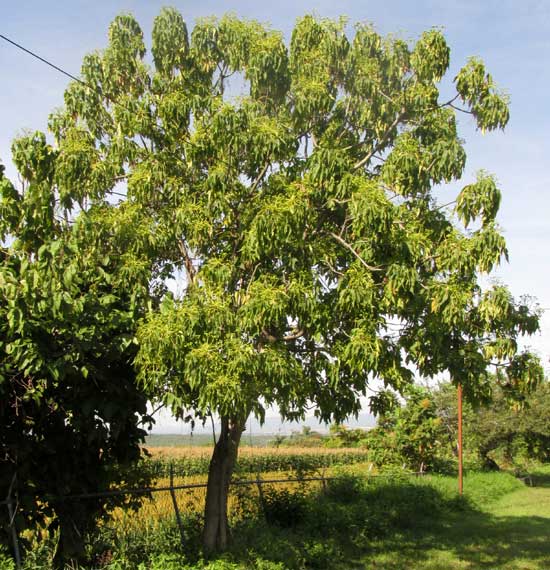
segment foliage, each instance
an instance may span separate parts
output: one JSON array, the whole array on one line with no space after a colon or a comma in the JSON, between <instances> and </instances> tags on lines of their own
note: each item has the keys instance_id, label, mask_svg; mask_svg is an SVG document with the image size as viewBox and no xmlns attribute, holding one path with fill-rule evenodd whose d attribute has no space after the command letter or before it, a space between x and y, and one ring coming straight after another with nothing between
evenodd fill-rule
<instances>
[{"instance_id":1,"label":"foliage","mask_svg":"<svg viewBox=\"0 0 550 570\"><path fill-rule=\"evenodd\" d=\"M323 443L328 447L355 447L365 445L367 437L367 432L365 429L359 428L352 429L342 424L334 424L330 426L330 437Z\"/></svg>"},{"instance_id":2,"label":"foliage","mask_svg":"<svg viewBox=\"0 0 550 570\"><path fill-rule=\"evenodd\" d=\"M228 16L198 20L190 34L178 11L164 8L152 25L152 67L146 63L144 35L132 15L120 15L110 24L108 48L84 57L80 82L72 82L65 93L65 108L51 116L49 125L57 147L21 147L18 157L30 157L24 166L57 161L53 178L63 207L112 200L121 180L126 180L125 199L115 208L133 213L150 239L140 264L132 266L139 284L155 269L162 280L172 275L179 283L178 294L165 293L160 305L152 302L138 329L139 350L135 359L141 383L182 417L189 408L201 419L215 412L223 425L212 465L211 493L225 493L247 417L252 413L262 420L266 406L276 405L285 419L300 419L311 406L321 420L340 422L360 409L360 401L373 377L401 393L413 382L412 365L425 377L447 371L473 401L485 399L488 361L499 361L512 394L521 397L541 378L537 358L517 350L517 337L538 330L538 313L525 301L517 303L503 285L482 290L477 275L491 272L508 253L496 221L501 196L494 179L484 172L459 192L453 212L437 203L437 186L462 178L467 156L454 119L457 104L471 114L480 130L503 129L509 119L508 105L481 61L472 58L455 76L455 98L441 102L438 84L448 69L450 51L440 30L427 30L414 44L395 37L381 37L370 25L358 23L353 37L347 37L345 22L304 17L298 20L287 48L280 33L258 23ZM241 97L229 97L226 80L234 73L244 77ZM52 224L41 201L42 233ZM227 536L222 514L211 526ZM15 200L8 188L5 200ZM217 496L210 505L225 502Z\"/></svg>"},{"instance_id":3,"label":"foliage","mask_svg":"<svg viewBox=\"0 0 550 570\"><path fill-rule=\"evenodd\" d=\"M338 477L330 479L324 492L328 497L343 503L351 503L358 499L364 490L364 481L356 475L342 473Z\"/></svg>"},{"instance_id":4,"label":"foliage","mask_svg":"<svg viewBox=\"0 0 550 570\"><path fill-rule=\"evenodd\" d=\"M437 463L437 459L442 445L441 436L441 428L442 420L438 415L432 393L427 389L416 386L409 388L403 406L395 406L381 417L377 427L369 431L365 443L369 451L369 458L379 466L399 465L404 464L414 471L420 471L433 468Z\"/></svg>"},{"instance_id":5,"label":"foliage","mask_svg":"<svg viewBox=\"0 0 550 570\"><path fill-rule=\"evenodd\" d=\"M317 431L310 429L312 428L304 424L301 431L293 430L290 436L284 436L279 438L275 443L278 446L282 445L285 447L318 447L322 445L327 437Z\"/></svg>"},{"instance_id":6,"label":"foliage","mask_svg":"<svg viewBox=\"0 0 550 570\"><path fill-rule=\"evenodd\" d=\"M63 204L71 195L62 193L56 180L62 160L59 153L46 143L44 135L34 134L16 140L13 145L13 156L23 184L18 190L4 176L0 165L0 238L6 243L0 249L0 494L6 498L9 488L18 505L15 523L20 530L56 517L49 524L50 531L60 528L58 557L83 556L81 535L106 513L106 507L125 499L65 501L57 500L58 496L94 492L124 481L120 466L138 460L145 432L141 423L149 421L146 411L146 397L137 384L132 362L137 350L133 338L148 292L148 280L130 282L134 253L128 247L128 231L134 240L137 234L130 208L116 209L100 202L72 219L72 211ZM7 524L6 508L0 514L2 528ZM134 482L143 482L143 476L135 473Z\"/></svg>"},{"instance_id":7,"label":"foliage","mask_svg":"<svg viewBox=\"0 0 550 570\"><path fill-rule=\"evenodd\" d=\"M524 396L520 402L515 398L510 399L507 391L495 377L489 377L488 389L492 400L482 405L474 406L467 401L463 402L463 442L466 463L487 469L499 469L499 464L507 466L528 461L550 461L550 384L546 381L537 386L531 394ZM390 466L404 464L416 471L422 466L427 469L443 472L456 467L458 418L456 388L450 383L443 383L432 389L414 387L407 396L403 405L396 406L389 412L381 416L377 427L368 432L365 443L369 458L377 465L386 469Z\"/></svg>"},{"instance_id":8,"label":"foliage","mask_svg":"<svg viewBox=\"0 0 550 570\"><path fill-rule=\"evenodd\" d=\"M492 399L489 405L474 408L466 402L463 407L464 446L470 454L477 454L484 468L498 468L497 462L507 464L520 463L525 460L550 461L550 384L547 380L540 385L518 405L515 400L510 401L506 388L501 387L495 379L492 386ZM433 393L438 415L442 421L441 437L446 440L450 449L456 444L457 409L456 394L451 385L443 384Z\"/></svg>"},{"instance_id":9,"label":"foliage","mask_svg":"<svg viewBox=\"0 0 550 570\"><path fill-rule=\"evenodd\" d=\"M15 564L13 560L10 556L5 553L4 548L5 547L0 546L0 570L15 570Z\"/></svg>"},{"instance_id":10,"label":"foliage","mask_svg":"<svg viewBox=\"0 0 550 570\"><path fill-rule=\"evenodd\" d=\"M300 524L303 520L306 513L307 503L305 495L298 491L293 492L285 488L279 489L273 485L264 489L261 496L262 510L267 522L270 524L277 525L283 528L289 528Z\"/></svg>"},{"instance_id":11,"label":"foliage","mask_svg":"<svg viewBox=\"0 0 550 570\"><path fill-rule=\"evenodd\" d=\"M152 69L144 61L145 45L141 29L130 15L117 16L110 27L108 48L84 58L81 82L69 85L64 108L49 120L63 161L56 178L61 185L78 177L82 196L108 196L121 176L127 179L127 205L139 207L167 245L153 260L167 271L181 267L183 296L167 296L161 306L148 314L139 331L140 349L137 361L144 384L166 388L161 397L175 408L244 419L251 411L262 418L264 407L276 403L286 418L300 417L309 401L315 403L320 417L342 419L356 410L370 374L400 390L412 380L406 362L414 363L423 375L449 370L471 396L483 396L483 379L488 358L510 360L509 372L522 389L526 370L536 364L527 357L516 357L516 336L537 330L537 315L525 304L517 305L503 286L481 291L476 274L490 271L507 252L495 221L501 196L492 177L484 174L458 194L456 214L464 226L477 225L466 234L437 204L432 186L462 177L466 155L457 132L453 104L439 101L437 85L449 64L449 49L440 31L428 30L413 46L394 38L383 38L368 25L358 23L353 40L347 38L343 23L306 16L297 22L288 49L281 34L254 22L228 17L198 20L189 38L185 22L174 9L164 9L153 25ZM508 120L507 102L479 60L470 60L455 77L456 96L473 114L480 129L503 128ZM235 99L226 94L228 74L244 73L244 95ZM389 322L400 322L396 335L385 334Z\"/></svg>"}]
</instances>

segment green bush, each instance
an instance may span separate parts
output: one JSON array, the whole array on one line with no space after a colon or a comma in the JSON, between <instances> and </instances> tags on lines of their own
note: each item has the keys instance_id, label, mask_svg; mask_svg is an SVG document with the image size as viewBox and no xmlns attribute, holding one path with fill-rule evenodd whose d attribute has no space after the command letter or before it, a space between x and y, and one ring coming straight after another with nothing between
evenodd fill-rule
<instances>
[{"instance_id":1,"label":"green bush","mask_svg":"<svg viewBox=\"0 0 550 570\"><path fill-rule=\"evenodd\" d=\"M265 518L268 523L284 528L289 528L300 524L305 518L308 502L306 496L300 491L293 492L287 489L278 489L271 487L264 490L262 495L262 507Z\"/></svg>"},{"instance_id":2,"label":"green bush","mask_svg":"<svg viewBox=\"0 0 550 570\"><path fill-rule=\"evenodd\" d=\"M342 474L335 478L329 480L326 487L325 494L329 497L344 503L350 503L357 500L364 490L364 479L352 474Z\"/></svg>"}]
</instances>

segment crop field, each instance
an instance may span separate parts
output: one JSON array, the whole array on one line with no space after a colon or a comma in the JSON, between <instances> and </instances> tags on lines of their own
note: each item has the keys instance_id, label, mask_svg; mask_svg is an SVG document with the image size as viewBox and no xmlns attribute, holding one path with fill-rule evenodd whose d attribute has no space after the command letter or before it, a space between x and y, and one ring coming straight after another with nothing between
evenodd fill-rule
<instances>
[{"instance_id":1,"label":"crop field","mask_svg":"<svg viewBox=\"0 0 550 570\"><path fill-rule=\"evenodd\" d=\"M246 447L239 449L239 455L236 467L236 474L257 473L286 472L293 471L301 474L317 472L339 465L349 465L368 461L368 456L365 450L354 448L336 448L290 447L270 448ZM152 456L142 464L156 478L169 477L171 468L175 476L183 477L207 474L212 448L191 446L189 447L152 447L148 449Z\"/></svg>"},{"instance_id":2,"label":"crop field","mask_svg":"<svg viewBox=\"0 0 550 570\"><path fill-rule=\"evenodd\" d=\"M354 466L357 472L374 472L371 464L366 462L367 455L364 450L353 448L330 448L294 447L266 448L245 446L240 449L234 480L266 480L295 479L295 481L276 485L280 489L287 489L290 493L297 490L306 495L318 491L323 481L302 483L300 479L314 477L331 477L345 466ZM206 484L208 467L212 449L204 446L163 446L146 448L151 455L142 465L153 477L153 487L165 488L171 485L170 472L174 486ZM116 509L114 516L114 525L124 532L133 532L141 528L148 528L152 531L165 520L174 517L173 500L169 491L159 491L145 499L137 512L126 512L122 509ZM258 483L244 486L233 486L228 505L230 519L238 519L243 517L243 502L248 515L256 515L260 504ZM175 494L179 509L188 515L200 515L204 507L205 487L188 489L176 489ZM276 486L270 484L260 483L268 493Z\"/></svg>"}]
</instances>

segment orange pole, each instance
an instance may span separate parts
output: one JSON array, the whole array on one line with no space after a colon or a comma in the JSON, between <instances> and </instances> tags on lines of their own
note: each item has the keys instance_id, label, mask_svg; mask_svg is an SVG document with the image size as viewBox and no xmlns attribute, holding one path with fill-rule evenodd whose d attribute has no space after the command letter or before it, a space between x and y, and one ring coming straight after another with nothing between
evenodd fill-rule
<instances>
[{"instance_id":1,"label":"orange pole","mask_svg":"<svg viewBox=\"0 0 550 570\"><path fill-rule=\"evenodd\" d=\"M463 449L462 420L462 387L460 383L457 388L458 404L458 480L459 494L462 495L463 493Z\"/></svg>"}]
</instances>

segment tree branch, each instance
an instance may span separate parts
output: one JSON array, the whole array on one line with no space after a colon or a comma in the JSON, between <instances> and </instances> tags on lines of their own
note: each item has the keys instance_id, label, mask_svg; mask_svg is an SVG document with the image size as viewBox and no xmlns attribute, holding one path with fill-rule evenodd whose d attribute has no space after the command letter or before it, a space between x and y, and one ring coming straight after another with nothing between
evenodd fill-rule
<instances>
[{"instance_id":1,"label":"tree branch","mask_svg":"<svg viewBox=\"0 0 550 570\"><path fill-rule=\"evenodd\" d=\"M214 447L217 443L216 432L215 428L215 424L212 412L210 410L209 414L211 422L212 435L214 444Z\"/></svg>"},{"instance_id":2,"label":"tree branch","mask_svg":"<svg viewBox=\"0 0 550 570\"><path fill-rule=\"evenodd\" d=\"M283 337L283 341L288 341L295 340L303 336L304 336L305 332L304 330L300 328L301 329L296 329L291 333Z\"/></svg>"},{"instance_id":3,"label":"tree branch","mask_svg":"<svg viewBox=\"0 0 550 570\"><path fill-rule=\"evenodd\" d=\"M260 183L264 177L271 163L268 160L264 166L260 173L254 181L251 187L250 188L249 194L252 194L257 188Z\"/></svg>"},{"instance_id":4,"label":"tree branch","mask_svg":"<svg viewBox=\"0 0 550 570\"><path fill-rule=\"evenodd\" d=\"M366 164L383 146L388 140L391 134L394 129L404 117L406 110L402 109L390 126L384 134L378 143L365 157L356 163L353 167L353 171L357 170Z\"/></svg>"},{"instance_id":5,"label":"tree branch","mask_svg":"<svg viewBox=\"0 0 550 570\"><path fill-rule=\"evenodd\" d=\"M348 249L362 264L364 267L370 271L382 271L383 269L382 267L372 266L366 263L363 259L355 250L355 249L340 236L330 231L331 236L342 245Z\"/></svg>"},{"instance_id":6,"label":"tree branch","mask_svg":"<svg viewBox=\"0 0 550 570\"><path fill-rule=\"evenodd\" d=\"M436 211L443 209L456 203L457 201L456 199L437 207L433 210Z\"/></svg>"},{"instance_id":7,"label":"tree branch","mask_svg":"<svg viewBox=\"0 0 550 570\"><path fill-rule=\"evenodd\" d=\"M450 103L449 106L455 110L466 114L474 115L474 113L473 112L456 106Z\"/></svg>"},{"instance_id":8,"label":"tree branch","mask_svg":"<svg viewBox=\"0 0 550 570\"><path fill-rule=\"evenodd\" d=\"M178 246L180 251L184 258L184 264L186 271L188 277L189 283L193 283L196 275L196 271L193 265L193 263L183 239L178 241Z\"/></svg>"},{"instance_id":9,"label":"tree branch","mask_svg":"<svg viewBox=\"0 0 550 570\"><path fill-rule=\"evenodd\" d=\"M296 328L289 334L282 337L282 340L287 342L298 339L298 338L303 337L305 333L304 329L300 328ZM277 342L278 338L269 332L264 328L262 328L262 334L267 341L271 343Z\"/></svg>"},{"instance_id":10,"label":"tree branch","mask_svg":"<svg viewBox=\"0 0 550 570\"><path fill-rule=\"evenodd\" d=\"M322 262L324 264L334 273L340 276L344 276L344 273L341 272L336 269L327 259L323 259Z\"/></svg>"}]
</instances>

